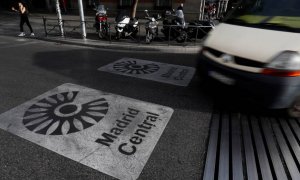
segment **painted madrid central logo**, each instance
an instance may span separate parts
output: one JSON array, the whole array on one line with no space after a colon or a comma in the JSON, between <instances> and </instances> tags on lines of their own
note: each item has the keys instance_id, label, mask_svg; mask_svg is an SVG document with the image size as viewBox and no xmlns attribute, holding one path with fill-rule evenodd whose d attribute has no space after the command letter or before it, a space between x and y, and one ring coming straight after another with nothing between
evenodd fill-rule
<instances>
[{"instance_id":1,"label":"painted madrid central logo","mask_svg":"<svg viewBox=\"0 0 300 180\"><path fill-rule=\"evenodd\" d=\"M25 113L23 119L23 123L27 129L36 133L46 135L60 135L74 133L88 128L94 125L100 121L107 114L108 108L108 104L105 98L100 98L83 104L75 103L75 100L78 95L79 91L72 91L70 92L65 92L52 95L41 100L29 107Z\"/></svg>"},{"instance_id":2,"label":"painted madrid central logo","mask_svg":"<svg viewBox=\"0 0 300 180\"><path fill-rule=\"evenodd\" d=\"M155 72L159 70L159 66L158 65L153 63L149 64L143 64L145 65L137 64L137 62L133 60L131 61L127 61L119 62L115 64L114 64L113 68L117 71L122 72L120 73L133 74L150 74Z\"/></svg>"}]
</instances>

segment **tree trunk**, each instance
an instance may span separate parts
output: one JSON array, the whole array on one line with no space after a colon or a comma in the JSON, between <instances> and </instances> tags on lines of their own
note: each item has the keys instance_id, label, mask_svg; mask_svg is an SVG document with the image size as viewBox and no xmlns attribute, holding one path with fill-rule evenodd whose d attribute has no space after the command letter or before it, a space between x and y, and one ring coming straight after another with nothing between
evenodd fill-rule
<instances>
[{"instance_id":1,"label":"tree trunk","mask_svg":"<svg viewBox=\"0 0 300 180\"><path fill-rule=\"evenodd\" d=\"M134 18L135 18L136 14L137 7L138 3L138 0L134 0L133 3L131 13L131 17Z\"/></svg>"}]
</instances>

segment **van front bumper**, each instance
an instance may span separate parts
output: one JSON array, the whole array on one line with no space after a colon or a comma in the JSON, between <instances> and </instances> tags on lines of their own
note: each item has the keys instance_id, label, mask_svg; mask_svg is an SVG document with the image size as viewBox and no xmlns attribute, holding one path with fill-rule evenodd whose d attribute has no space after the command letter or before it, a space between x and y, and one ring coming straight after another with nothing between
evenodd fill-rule
<instances>
[{"instance_id":1,"label":"van front bumper","mask_svg":"<svg viewBox=\"0 0 300 180\"><path fill-rule=\"evenodd\" d=\"M198 60L198 70L204 77L207 80L211 83L216 84L224 89L218 89L213 91L220 95L229 96L233 98L242 98L254 103L268 108L275 109L286 108L290 106L296 97L300 95L300 77L281 77L266 75L258 73L253 73L230 68L217 63L209 59L205 56L201 54ZM223 91L225 89L230 91ZM221 94L225 92L227 94Z\"/></svg>"}]
</instances>

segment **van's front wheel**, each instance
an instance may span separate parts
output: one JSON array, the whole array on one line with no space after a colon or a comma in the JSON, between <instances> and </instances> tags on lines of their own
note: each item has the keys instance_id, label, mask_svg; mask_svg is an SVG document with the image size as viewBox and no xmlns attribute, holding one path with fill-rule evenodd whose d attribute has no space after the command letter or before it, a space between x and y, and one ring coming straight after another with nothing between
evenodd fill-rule
<instances>
[{"instance_id":1,"label":"van's front wheel","mask_svg":"<svg viewBox=\"0 0 300 180\"><path fill-rule=\"evenodd\" d=\"M299 118L300 116L300 96L298 96L291 105L288 109L288 112L289 116L296 118Z\"/></svg>"}]
</instances>

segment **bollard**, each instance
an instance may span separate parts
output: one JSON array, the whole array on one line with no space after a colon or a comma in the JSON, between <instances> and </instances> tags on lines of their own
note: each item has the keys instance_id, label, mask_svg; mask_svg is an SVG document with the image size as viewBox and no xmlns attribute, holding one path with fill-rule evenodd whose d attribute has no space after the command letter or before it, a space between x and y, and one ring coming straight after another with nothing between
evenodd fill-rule
<instances>
[{"instance_id":1,"label":"bollard","mask_svg":"<svg viewBox=\"0 0 300 180\"><path fill-rule=\"evenodd\" d=\"M139 46L141 42L141 37L140 24L138 25L139 29Z\"/></svg>"},{"instance_id":2,"label":"bollard","mask_svg":"<svg viewBox=\"0 0 300 180\"><path fill-rule=\"evenodd\" d=\"M86 31L85 20L84 16L83 5L82 0L78 0L78 4L80 16L81 28L83 40L84 39L86 38Z\"/></svg>"},{"instance_id":3,"label":"bollard","mask_svg":"<svg viewBox=\"0 0 300 180\"><path fill-rule=\"evenodd\" d=\"M62 24L63 30L65 27L65 20L62 20ZM63 36L61 37L65 37L66 36L66 32L64 31L63 32Z\"/></svg>"},{"instance_id":4,"label":"bollard","mask_svg":"<svg viewBox=\"0 0 300 180\"><path fill-rule=\"evenodd\" d=\"M197 28L195 40L195 45L196 45L198 37L198 33L200 32L198 32L200 27L195 27Z\"/></svg>"},{"instance_id":5,"label":"bollard","mask_svg":"<svg viewBox=\"0 0 300 180\"><path fill-rule=\"evenodd\" d=\"M47 24L46 19L43 15L43 21L45 34L46 38L48 36L47 29L47 27L46 22Z\"/></svg>"},{"instance_id":6,"label":"bollard","mask_svg":"<svg viewBox=\"0 0 300 180\"><path fill-rule=\"evenodd\" d=\"M111 32L111 23L109 23L109 37L110 43L112 43Z\"/></svg>"},{"instance_id":7,"label":"bollard","mask_svg":"<svg viewBox=\"0 0 300 180\"><path fill-rule=\"evenodd\" d=\"M59 4L59 0L56 0L56 10L58 19L58 23L60 31L61 36L64 37L63 21L62 18Z\"/></svg>"},{"instance_id":8,"label":"bollard","mask_svg":"<svg viewBox=\"0 0 300 180\"><path fill-rule=\"evenodd\" d=\"M172 26L169 26L168 40L168 46L170 46L170 38L171 30Z\"/></svg>"}]
</instances>

